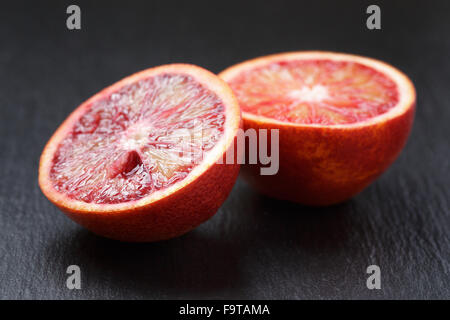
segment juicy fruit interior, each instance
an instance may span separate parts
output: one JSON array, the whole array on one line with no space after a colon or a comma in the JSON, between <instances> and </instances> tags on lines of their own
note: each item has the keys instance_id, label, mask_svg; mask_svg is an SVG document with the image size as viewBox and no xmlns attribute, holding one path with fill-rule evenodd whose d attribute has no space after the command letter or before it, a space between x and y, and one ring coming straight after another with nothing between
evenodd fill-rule
<instances>
[{"instance_id":1,"label":"juicy fruit interior","mask_svg":"<svg viewBox=\"0 0 450 320\"><path fill-rule=\"evenodd\" d=\"M156 191L167 187L185 178L194 167L200 162L205 152L211 150L223 134L225 119L225 110L220 98L189 76L181 74L162 74L134 82L92 103L71 129L70 133L62 140L55 154L50 172L51 181L56 189L74 199L90 203L117 203L141 199Z\"/></svg>"},{"instance_id":2,"label":"juicy fruit interior","mask_svg":"<svg viewBox=\"0 0 450 320\"><path fill-rule=\"evenodd\" d=\"M270 63L264 66L242 72L228 82L236 95L243 111L281 121L303 124L348 124L362 121L384 113L397 104L399 99L397 85L384 74L364 65L355 62L324 60L295 60Z\"/></svg>"}]
</instances>

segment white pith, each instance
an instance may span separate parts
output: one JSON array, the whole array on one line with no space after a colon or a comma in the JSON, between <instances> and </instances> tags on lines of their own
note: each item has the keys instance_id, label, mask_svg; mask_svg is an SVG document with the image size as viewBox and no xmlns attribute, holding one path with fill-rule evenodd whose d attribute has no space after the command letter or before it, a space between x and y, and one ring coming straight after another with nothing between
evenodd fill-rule
<instances>
[{"instance_id":1,"label":"white pith","mask_svg":"<svg viewBox=\"0 0 450 320\"><path fill-rule=\"evenodd\" d=\"M304 86L299 89L293 90L288 93L289 98L294 99L298 102L319 102L323 101L329 97L328 93L328 89L324 86L320 85L313 85L315 86L307 87L309 86Z\"/></svg>"},{"instance_id":2,"label":"white pith","mask_svg":"<svg viewBox=\"0 0 450 320\"><path fill-rule=\"evenodd\" d=\"M126 133L121 137L120 143L123 149L128 150L134 150L142 148L146 144L148 140L148 134L149 130L145 123L139 123L128 129Z\"/></svg>"}]
</instances>

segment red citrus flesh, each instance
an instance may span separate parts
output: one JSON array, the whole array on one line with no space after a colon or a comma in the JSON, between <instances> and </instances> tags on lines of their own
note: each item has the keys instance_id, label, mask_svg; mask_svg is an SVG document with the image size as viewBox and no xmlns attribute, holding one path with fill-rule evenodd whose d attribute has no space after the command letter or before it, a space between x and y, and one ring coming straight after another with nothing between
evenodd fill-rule
<instances>
[{"instance_id":1,"label":"red citrus flesh","mask_svg":"<svg viewBox=\"0 0 450 320\"><path fill-rule=\"evenodd\" d=\"M353 55L325 52L296 52L269 56L250 60L230 67L219 75L229 83L238 98L243 114L245 129L279 129L279 172L272 176L264 176L260 174L261 165L244 165L243 176L256 188L266 195L310 205L327 205L345 201L362 190L388 167L398 155L407 140L412 124L415 106L415 90L410 80L398 70L380 61Z\"/></svg>"},{"instance_id":2,"label":"red citrus flesh","mask_svg":"<svg viewBox=\"0 0 450 320\"><path fill-rule=\"evenodd\" d=\"M217 164L232 144L240 124L240 111L234 96L226 83L207 71L198 67L178 64L149 69L129 77L104 90L81 105L61 126L49 141L41 156L39 182L45 195L72 218L96 233L112 238L129 241L153 241L171 238L183 234L213 215L225 199L234 184L239 168L239 164Z\"/></svg>"},{"instance_id":3,"label":"red citrus flesh","mask_svg":"<svg viewBox=\"0 0 450 320\"><path fill-rule=\"evenodd\" d=\"M242 109L246 112L267 117L276 120L302 124L321 124L325 125L353 123L362 121L384 113L398 103L398 95L396 83L381 73L371 68L356 62L348 61L318 60L294 60L292 61L276 61L267 65L246 71L240 74L231 81L230 85L238 98Z\"/></svg>"},{"instance_id":4,"label":"red citrus flesh","mask_svg":"<svg viewBox=\"0 0 450 320\"><path fill-rule=\"evenodd\" d=\"M209 151L222 136L225 120L224 107L217 96L202 86L189 76L180 74L162 74L132 83L109 95L92 103L74 125L72 131L62 140L53 160L50 177L56 189L74 199L97 203L116 203L141 199L153 192L167 187L186 177L203 152ZM192 134L202 135L202 139L194 139L190 145L191 150L180 150L180 144L184 137L180 137L180 129L190 129ZM201 132L194 132L196 124Z\"/></svg>"}]
</instances>

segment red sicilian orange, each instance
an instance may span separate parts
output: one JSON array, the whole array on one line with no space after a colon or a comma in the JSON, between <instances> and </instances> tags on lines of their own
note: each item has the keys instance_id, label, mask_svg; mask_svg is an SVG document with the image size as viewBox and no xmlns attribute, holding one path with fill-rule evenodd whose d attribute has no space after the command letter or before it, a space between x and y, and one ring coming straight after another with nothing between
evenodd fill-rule
<instances>
[{"instance_id":1,"label":"red sicilian orange","mask_svg":"<svg viewBox=\"0 0 450 320\"><path fill-rule=\"evenodd\" d=\"M413 84L402 72L383 62L368 58L353 55L327 52L295 52L262 57L241 63L224 70L220 76L229 83L236 95L242 110L245 129L279 129L279 172L275 175L260 175L260 165L246 165L242 170L245 178L256 188L266 195L310 205L328 205L344 201L361 191L383 172L396 158L405 144L412 125L415 107L416 96Z\"/></svg>"},{"instance_id":2,"label":"red sicilian orange","mask_svg":"<svg viewBox=\"0 0 450 320\"><path fill-rule=\"evenodd\" d=\"M212 216L225 200L236 180L239 169L239 164L218 164L233 146L237 132L241 125L239 106L229 86L215 75L199 67L181 64L173 64L149 69L130 76L105 89L82 104L69 116L49 140L41 156L39 172L39 184L46 197L74 220L93 232L106 237L127 241L154 241L172 238L184 234Z\"/></svg>"}]
</instances>

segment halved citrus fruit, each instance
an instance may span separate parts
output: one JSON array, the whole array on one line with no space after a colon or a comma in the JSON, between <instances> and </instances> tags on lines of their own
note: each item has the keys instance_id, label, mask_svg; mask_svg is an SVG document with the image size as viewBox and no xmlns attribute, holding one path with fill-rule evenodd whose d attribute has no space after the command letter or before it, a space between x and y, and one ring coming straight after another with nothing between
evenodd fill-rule
<instances>
[{"instance_id":1,"label":"halved citrus fruit","mask_svg":"<svg viewBox=\"0 0 450 320\"><path fill-rule=\"evenodd\" d=\"M237 132L241 125L240 110L234 95L228 85L212 73L196 66L181 64L174 64L149 69L130 76L105 89L82 104L69 116L49 140L41 156L39 172L39 184L46 197L74 220L97 234L124 241L154 241L172 238L187 232L212 216L225 200L236 180L240 164L220 164L235 142Z\"/></svg>"},{"instance_id":2,"label":"halved citrus fruit","mask_svg":"<svg viewBox=\"0 0 450 320\"><path fill-rule=\"evenodd\" d=\"M361 191L393 162L403 148L412 126L416 97L414 86L406 75L386 63L372 59L353 55L328 52L294 52L267 56L247 61L228 68L218 75L230 84L238 99L243 115L245 129L279 129L279 172L274 175L260 175L260 165L244 165L243 175L256 188L268 195L309 205L328 205L344 201Z\"/></svg>"}]
</instances>

